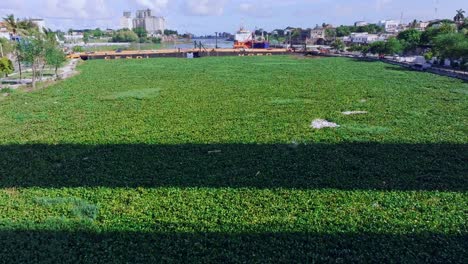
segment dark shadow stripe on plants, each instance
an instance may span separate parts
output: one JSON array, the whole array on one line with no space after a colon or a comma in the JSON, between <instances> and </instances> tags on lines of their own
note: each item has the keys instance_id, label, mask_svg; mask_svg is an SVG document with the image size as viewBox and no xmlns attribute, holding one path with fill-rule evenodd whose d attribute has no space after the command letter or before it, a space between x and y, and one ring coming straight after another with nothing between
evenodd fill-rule
<instances>
[{"instance_id":1,"label":"dark shadow stripe on plants","mask_svg":"<svg viewBox=\"0 0 468 264\"><path fill-rule=\"evenodd\" d=\"M5 263L158 263L162 262L179 263L183 262L202 263L309 263L317 262L370 263L464 263L468 257L468 237L464 235L420 234L414 235L356 234L275 233L245 234L207 233L154 233L132 232L110 232L106 233L51 231L0 231L0 262Z\"/></svg>"},{"instance_id":2,"label":"dark shadow stripe on plants","mask_svg":"<svg viewBox=\"0 0 468 264\"><path fill-rule=\"evenodd\" d=\"M229 187L321 189L332 188L347 190L421 190L468 191L468 167L467 158L468 148L466 144L389 144L367 143L347 143L345 144L311 144L305 145L269 144L215 144L153 145L142 144L126 145L16 145L0 146L0 188L19 187L42 187L46 188L77 187L202 187L220 188Z\"/></svg>"}]
</instances>

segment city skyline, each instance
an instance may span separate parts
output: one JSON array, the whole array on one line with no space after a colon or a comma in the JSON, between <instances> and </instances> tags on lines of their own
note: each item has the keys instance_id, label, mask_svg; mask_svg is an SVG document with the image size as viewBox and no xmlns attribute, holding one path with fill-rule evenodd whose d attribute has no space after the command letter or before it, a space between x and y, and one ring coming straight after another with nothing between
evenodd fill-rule
<instances>
[{"instance_id":1,"label":"city skyline","mask_svg":"<svg viewBox=\"0 0 468 264\"><path fill-rule=\"evenodd\" d=\"M32 0L19 0L14 2L0 3L0 16L4 17L8 14L12 13L19 17L44 18L49 28L66 30L70 28L119 28L121 15L125 11L131 11L148 8L153 9L156 15L165 17L167 21L167 28L177 30L181 32L190 32L198 35L211 34L216 31L229 31L234 32L241 24L250 29L259 28L270 30L292 26L307 28L324 22L336 25L348 25L361 20L372 22L385 19L400 20L403 16L403 22L408 22L414 19L425 20L440 18L452 18L455 14L455 10L462 8L466 10L465 1L459 0L451 0L449 4L433 0L417 0L413 1L397 0L350 0L346 1L320 0L285 0L281 1L271 0L246 1L226 0L133 0L129 1L119 0L115 1L105 0L47 0L40 3Z\"/></svg>"}]
</instances>

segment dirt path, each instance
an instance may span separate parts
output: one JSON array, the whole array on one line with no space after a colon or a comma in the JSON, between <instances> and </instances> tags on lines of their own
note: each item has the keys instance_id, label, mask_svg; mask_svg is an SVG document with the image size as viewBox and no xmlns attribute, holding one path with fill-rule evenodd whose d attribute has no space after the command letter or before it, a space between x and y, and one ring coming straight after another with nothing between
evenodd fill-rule
<instances>
[{"instance_id":1,"label":"dirt path","mask_svg":"<svg viewBox=\"0 0 468 264\"><path fill-rule=\"evenodd\" d=\"M71 77L77 74L76 67L80 59L71 59L67 65L60 69L63 72L60 74L59 75L61 79L66 79Z\"/></svg>"}]
</instances>

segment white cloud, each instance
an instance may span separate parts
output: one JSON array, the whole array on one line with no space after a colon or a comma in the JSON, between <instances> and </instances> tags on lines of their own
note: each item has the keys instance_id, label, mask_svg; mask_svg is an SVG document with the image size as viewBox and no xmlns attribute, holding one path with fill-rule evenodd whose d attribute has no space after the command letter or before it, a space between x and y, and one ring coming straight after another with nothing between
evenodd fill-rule
<instances>
[{"instance_id":1,"label":"white cloud","mask_svg":"<svg viewBox=\"0 0 468 264\"><path fill-rule=\"evenodd\" d=\"M256 4L250 3L242 3L240 4L238 10L239 8L240 13L248 15L254 17L269 17L273 16L273 11L271 5L266 2L267 1L261 1L259 0L254 3Z\"/></svg>"},{"instance_id":2,"label":"white cloud","mask_svg":"<svg viewBox=\"0 0 468 264\"><path fill-rule=\"evenodd\" d=\"M218 16L223 15L225 6L227 4L227 0L186 0L184 4L184 10L185 10L187 14L193 15L204 16Z\"/></svg>"},{"instance_id":3,"label":"white cloud","mask_svg":"<svg viewBox=\"0 0 468 264\"><path fill-rule=\"evenodd\" d=\"M169 0L135 0L136 3L146 8L152 9L153 10L157 12L161 12L162 10L166 9L169 3Z\"/></svg>"}]
</instances>

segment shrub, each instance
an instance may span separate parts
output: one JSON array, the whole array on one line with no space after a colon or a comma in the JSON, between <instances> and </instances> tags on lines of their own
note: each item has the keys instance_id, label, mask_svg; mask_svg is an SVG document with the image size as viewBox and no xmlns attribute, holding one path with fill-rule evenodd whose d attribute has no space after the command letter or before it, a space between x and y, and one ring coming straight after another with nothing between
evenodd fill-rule
<instances>
[{"instance_id":1,"label":"shrub","mask_svg":"<svg viewBox=\"0 0 468 264\"><path fill-rule=\"evenodd\" d=\"M74 46L72 50L74 51L72 52L84 52L84 50L82 46Z\"/></svg>"},{"instance_id":2,"label":"shrub","mask_svg":"<svg viewBox=\"0 0 468 264\"><path fill-rule=\"evenodd\" d=\"M5 57L1 57L3 58L0 58L0 73L1 73L7 76L12 73L13 73L14 69L13 64L11 60Z\"/></svg>"}]
</instances>

